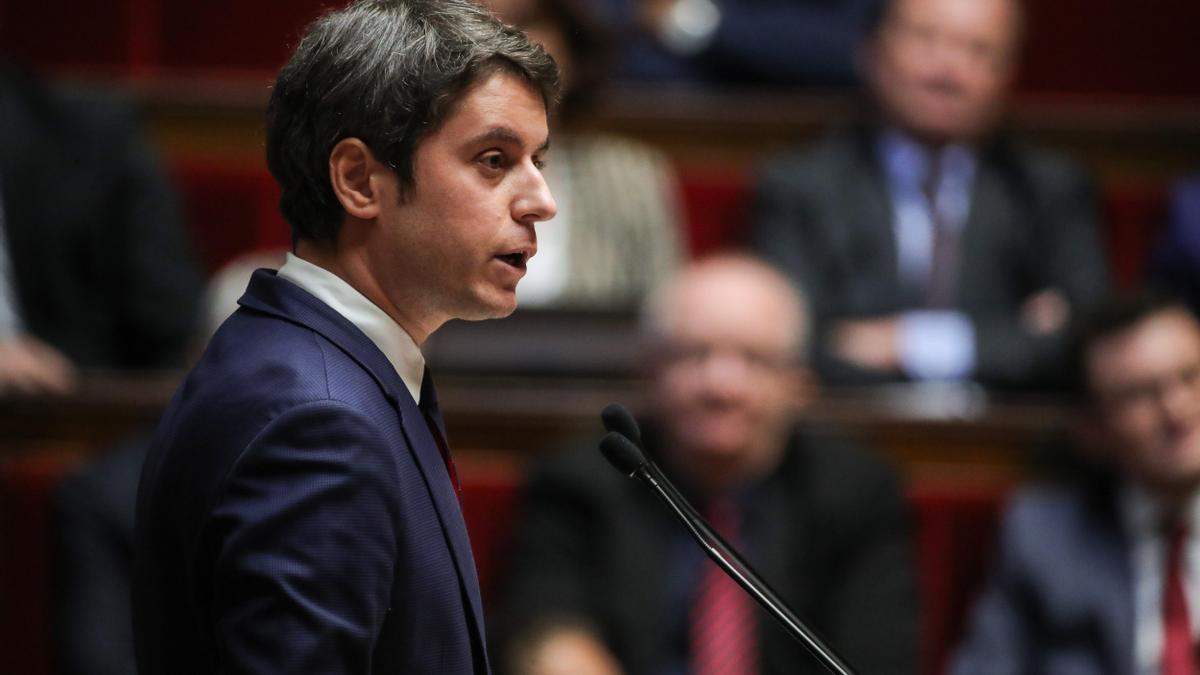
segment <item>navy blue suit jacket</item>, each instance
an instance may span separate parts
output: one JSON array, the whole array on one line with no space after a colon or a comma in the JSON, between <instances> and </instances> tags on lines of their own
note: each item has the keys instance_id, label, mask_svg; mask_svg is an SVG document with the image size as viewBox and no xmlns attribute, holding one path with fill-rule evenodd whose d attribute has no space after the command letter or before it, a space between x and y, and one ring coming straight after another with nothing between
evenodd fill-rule
<instances>
[{"instance_id":1,"label":"navy blue suit jacket","mask_svg":"<svg viewBox=\"0 0 1200 675\"><path fill-rule=\"evenodd\" d=\"M1133 580L1129 562L1129 544L1120 525L1114 485L1106 484L1058 488L1040 487L1023 490L1011 502L1002 527L996 565L987 588L977 602L968 635L950 668L951 675L1132 675L1134 670Z\"/></svg>"},{"instance_id":2,"label":"navy blue suit jacket","mask_svg":"<svg viewBox=\"0 0 1200 675\"><path fill-rule=\"evenodd\" d=\"M139 671L143 675L190 673L487 673L482 614L476 573L459 502L430 429L394 368L364 334L333 310L297 286L261 269L252 279L239 309L220 329L175 396L156 434L140 483L135 560L134 615Z\"/></svg>"}]
</instances>

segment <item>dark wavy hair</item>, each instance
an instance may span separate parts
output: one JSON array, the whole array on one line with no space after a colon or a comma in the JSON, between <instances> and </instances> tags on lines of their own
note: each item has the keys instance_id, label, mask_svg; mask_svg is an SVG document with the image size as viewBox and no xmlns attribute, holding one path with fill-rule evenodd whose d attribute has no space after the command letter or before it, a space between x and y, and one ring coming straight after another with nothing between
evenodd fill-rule
<instances>
[{"instance_id":1,"label":"dark wavy hair","mask_svg":"<svg viewBox=\"0 0 1200 675\"><path fill-rule=\"evenodd\" d=\"M523 77L539 91L549 111L558 92L558 67L540 46L531 44L520 31L504 25L469 0L358 0L347 7L321 16L309 26L291 58L278 74L266 113L266 150L269 169L283 190L279 207L291 225L293 242L302 239L325 245L334 244L345 214L331 189L328 165L331 152L336 143L351 136L362 140L380 160L395 170L406 192L414 188L413 163L417 145L449 117L466 91L474 84L501 70Z\"/></svg>"},{"instance_id":2,"label":"dark wavy hair","mask_svg":"<svg viewBox=\"0 0 1200 675\"><path fill-rule=\"evenodd\" d=\"M1068 338L1072 349L1072 358L1069 363L1075 392L1079 397L1089 397L1092 393L1088 366L1089 350L1098 343L1129 330L1158 314L1170 311L1176 311L1195 316L1190 307L1170 290L1154 286L1114 293L1102 302L1085 310L1075 322Z\"/></svg>"}]
</instances>

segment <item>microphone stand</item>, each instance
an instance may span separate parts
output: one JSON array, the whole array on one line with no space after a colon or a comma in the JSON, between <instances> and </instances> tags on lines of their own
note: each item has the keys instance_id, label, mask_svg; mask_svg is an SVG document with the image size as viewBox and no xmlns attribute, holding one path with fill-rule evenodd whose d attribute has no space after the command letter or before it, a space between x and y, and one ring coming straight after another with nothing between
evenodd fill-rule
<instances>
[{"instance_id":1,"label":"microphone stand","mask_svg":"<svg viewBox=\"0 0 1200 675\"><path fill-rule=\"evenodd\" d=\"M675 515L705 552L707 556L763 607L832 674L839 675L854 675L853 671L798 618L795 613L732 547L701 517L653 462L647 460L639 448L625 436L617 433L610 433L602 446L606 456L621 471L644 482ZM621 445L617 448L603 448L605 444Z\"/></svg>"}]
</instances>

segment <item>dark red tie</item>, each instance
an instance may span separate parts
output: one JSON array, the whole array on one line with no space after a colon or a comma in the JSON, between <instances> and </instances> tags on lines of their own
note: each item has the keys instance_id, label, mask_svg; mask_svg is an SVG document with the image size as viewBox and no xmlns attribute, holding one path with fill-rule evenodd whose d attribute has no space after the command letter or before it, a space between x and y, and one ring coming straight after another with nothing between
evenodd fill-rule
<instances>
[{"instance_id":1,"label":"dark red tie","mask_svg":"<svg viewBox=\"0 0 1200 675\"><path fill-rule=\"evenodd\" d=\"M1164 640L1162 658L1162 675L1195 675L1194 653L1191 628L1182 571L1187 530L1177 519L1168 529L1162 611Z\"/></svg>"},{"instance_id":2,"label":"dark red tie","mask_svg":"<svg viewBox=\"0 0 1200 675\"><path fill-rule=\"evenodd\" d=\"M444 428L441 415L438 407L437 398L429 370L426 367L423 376L418 407L420 409L441 454L454 489L461 499L461 489L455 465L451 456L449 447L445 437Z\"/></svg>"},{"instance_id":3,"label":"dark red tie","mask_svg":"<svg viewBox=\"0 0 1200 675\"><path fill-rule=\"evenodd\" d=\"M693 675L751 675L758 672L758 656L754 602L720 567L710 561L705 561L705 569L697 598L692 611L690 632ZM740 515L736 502L730 498L723 498L710 504L707 515L709 522L727 541L736 546L739 537Z\"/></svg>"},{"instance_id":4,"label":"dark red tie","mask_svg":"<svg viewBox=\"0 0 1200 675\"><path fill-rule=\"evenodd\" d=\"M930 221L932 226L933 244L929 282L926 288L926 306L935 309L952 308L955 304L957 293L960 262L960 233L953 227L940 205L938 197L941 180L941 156L937 153L931 153L929 161L929 172L922 186L929 208Z\"/></svg>"}]
</instances>

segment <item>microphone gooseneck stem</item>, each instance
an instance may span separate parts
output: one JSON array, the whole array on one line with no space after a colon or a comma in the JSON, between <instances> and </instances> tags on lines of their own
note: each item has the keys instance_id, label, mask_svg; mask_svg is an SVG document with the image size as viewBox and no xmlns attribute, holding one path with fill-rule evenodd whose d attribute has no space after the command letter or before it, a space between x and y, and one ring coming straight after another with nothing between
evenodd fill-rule
<instances>
[{"instance_id":1,"label":"microphone gooseneck stem","mask_svg":"<svg viewBox=\"0 0 1200 675\"><path fill-rule=\"evenodd\" d=\"M757 575L749 564L711 528L653 463L646 463L635 472L635 476L647 484L678 518L709 557L762 606L829 671L837 675L853 675L853 671L828 647L816 636L812 634L762 578ZM737 565L730 562L729 558L733 558Z\"/></svg>"}]
</instances>

